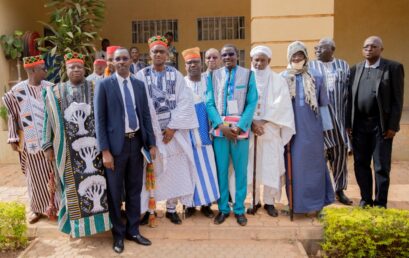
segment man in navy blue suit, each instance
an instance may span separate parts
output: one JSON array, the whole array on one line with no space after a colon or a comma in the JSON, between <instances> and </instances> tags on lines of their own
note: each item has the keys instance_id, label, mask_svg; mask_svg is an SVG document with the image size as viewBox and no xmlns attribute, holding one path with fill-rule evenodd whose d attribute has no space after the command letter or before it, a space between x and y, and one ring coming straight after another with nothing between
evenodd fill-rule
<instances>
[{"instance_id":1,"label":"man in navy blue suit","mask_svg":"<svg viewBox=\"0 0 409 258\"><path fill-rule=\"evenodd\" d=\"M129 51L124 48L118 48L114 54L114 64L116 71L113 75L102 80L96 88L96 92L94 100L96 127L98 146L102 152L108 188L108 200L110 217L113 225L112 232L114 240L113 248L115 252L120 253L124 250L124 237L142 245L148 245L152 243L139 233L140 201L143 179L143 157L141 153L141 147L149 150L153 160L156 154L155 139L152 127L147 97L144 84L130 75L129 67L131 63ZM126 225L122 222L120 209L124 187L125 183L126 203Z\"/></svg>"}]
</instances>

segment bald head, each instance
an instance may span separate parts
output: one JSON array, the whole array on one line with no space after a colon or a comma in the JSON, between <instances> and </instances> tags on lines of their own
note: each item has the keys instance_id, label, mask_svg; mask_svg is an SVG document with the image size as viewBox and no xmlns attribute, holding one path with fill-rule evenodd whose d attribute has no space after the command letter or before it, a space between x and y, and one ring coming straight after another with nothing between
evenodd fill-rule
<instances>
[{"instance_id":1,"label":"bald head","mask_svg":"<svg viewBox=\"0 0 409 258\"><path fill-rule=\"evenodd\" d=\"M217 49L213 48L209 48L205 53L205 62L208 71L212 71L217 69L220 68L221 58L220 53Z\"/></svg>"},{"instance_id":2,"label":"bald head","mask_svg":"<svg viewBox=\"0 0 409 258\"><path fill-rule=\"evenodd\" d=\"M333 57L335 49L335 43L331 38L325 37L327 38L322 38L314 49L315 50L315 54L318 60L322 61L323 62L330 62L332 61L334 57Z\"/></svg>"},{"instance_id":3,"label":"bald head","mask_svg":"<svg viewBox=\"0 0 409 258\"><path fill-rule=\"evenodd\" d=\"M370 36L364 41L362 53L365 58L369 63L371 65L377 62L381 56L381 54L383 50L383 43L381 38L377 36Z\"/></svg>"},{"instance_id":4,"label":"bald head","mask_svg":"<svg viewBox=\"0 0 409 258\"><path fill-rule=\"evenodd\" d=\"M365 41L365 42L369 41L374 42L383 48L383 43L382 39L378 36L372 36L368 37Z\"/></svg>"},{"instance_id":5,"label":"bald head","mask_svg":"<svg viewBox=\"0 0 409 258\"><path fill-rule=\"evenodd\" d=\"M334 51L336 47L335 44L334 40L333 39L328 37L323 37L325 38L320 39L319 44L325 45L329 45L332 49Z\"/></svg>"}]
</instances>

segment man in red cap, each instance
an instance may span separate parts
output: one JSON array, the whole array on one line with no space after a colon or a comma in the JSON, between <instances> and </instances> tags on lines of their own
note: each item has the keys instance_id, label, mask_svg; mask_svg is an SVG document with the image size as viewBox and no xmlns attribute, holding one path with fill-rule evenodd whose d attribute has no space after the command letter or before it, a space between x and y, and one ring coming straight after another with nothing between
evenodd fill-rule
<instances>
[{"instance_id":1,"label":"man in red cap","mask_svg":"<svg viewBox=\"0 0 409 258\"><path fill-rule=\"evenodd\" d=\"M41 56L32 56L23 58L24 68L28 74L28 79L19 83L3 96L3 100L5 105L8 110L8 138L7 142L11 145L12 149L19 152L21 166L22 170L26 177L30 206L32 213L29 218L29 224L37 222L48 209L50 202L50 196L47 189L47 185L50 175L54 174L53 164L46 160L44 153L41 149L42 130L44 115L44 105L41 96L41 91L53 84L44 80L47 74L44 61ZM57 210L57 200L54 205Z\"/></svg>"},{"instance_id":2,"label":"man in red cap","mask_svg":"<svg viewBox=\"0 0 409 258\"><path fill-rule=\"evenodd\" d=\"M150 56L152 60L152 65L144 68L137 73L136 78L144 82L146 88L148 93L149 105L156 142L159 153L153 163L155 168L157 186L155 192L155 199L158 201L167 200L166 204L167 208L166 216L173 224L182 224L181 220L176 212L176 206L179 200L186 205L190 205L194 190L194 184L192 180L195 168L190 142L190 129L198 128L198 123L197 119L191 119L196 117L192 92L187 86L182 74L175 68L165 64L169 54L166 37L160 36L154 36L148 40L150 51ZM147 199L142 198L141 211L147 210Z\"/></svg>"},{"instance_id":3,"label":"man in red cap","mask_svg":"<svg viewBox=\"0 0 409 258\"><path fill-rule=\"evenodd\" d=\"M93 73L89 75L86 79L87 81L92 82L93 82L95 85L97 81L103 79L104 77L104 70L105 70L107 66L107 62L103 59L96 59L93 64Z\"/></svg>"},{"instance_id":4,"label":"man in red cap","mask_svg":"<svg viewBox=\"0 0 409 258\"><path fill-rule=\"evenodd\" d=\"M107 49L106 54L106 58L107 66L104 73L104 77L108 77L114 73L115 71L115 67L113 63L114 59L114 52L121 46L108 46Z\"/></svg>"},{"instance_id":5,"label":"man in red cap","mask_svg":"<svg viewBox=\"0 0 409 258\"><path fill-rule=\"evenodd\" d=\"M46 156L50 161L55 161L57 170L56 175L57 186L61 186L59 193L61 197L61 207L58 218L59 230L75 238L91 235L110 230L111 224L108 211L107 192L107 186L100 152L97 147L93 102L94 90L94 85L85 80L84 55L72 51L64 56L68 78L68 81L47 88L43 94L45 103L45 110L42 149L46 152Z\"/></svg>"}]
</instances>

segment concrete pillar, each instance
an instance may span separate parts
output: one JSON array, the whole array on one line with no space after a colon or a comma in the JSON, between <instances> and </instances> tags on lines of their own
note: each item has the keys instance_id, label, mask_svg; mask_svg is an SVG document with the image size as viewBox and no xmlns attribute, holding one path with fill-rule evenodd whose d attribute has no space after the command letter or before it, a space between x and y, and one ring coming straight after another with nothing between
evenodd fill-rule
<instances>
[{"instance_id":1,"label":"concrete pillar","mask_svg":"<svg viewBox=\"0 0 409 258\"><path fill-rule=\"evenodd\" d=\"M333 37L334 31L334 0L294 0L290 1L272 0L251 0L251 43L252 47L263 44L269 46L273 52L273 57L270 64L273 69L277 71L283 71L287 64L287 59L286 55L287 47L292 41L297 40L303 41L307 46L310 58L314 58L313 47L322 37Z\"/></svg>"}]
</instances>

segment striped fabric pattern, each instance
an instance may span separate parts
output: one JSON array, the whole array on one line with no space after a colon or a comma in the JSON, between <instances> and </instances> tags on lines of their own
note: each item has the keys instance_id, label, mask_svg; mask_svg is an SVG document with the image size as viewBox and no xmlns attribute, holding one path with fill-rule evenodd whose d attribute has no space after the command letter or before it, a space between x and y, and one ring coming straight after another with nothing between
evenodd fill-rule
<instances>
[{"instance_id":1,"label":"striped fabric pattern","mask_svg":"<svg viewBox=\"0 0 409 258\"><path fill-rule=\"evenodd\" d=\"M330 103L329 109L331 114L334 130L324 131L324 140L325 146L328 152L328 160L334 176L335 186L335 191L347 189L347 154L350 142L346 133L345 122L346 107L348 95L348 84L350 73L349 66L346 61L335 58L333 61L325 64L317 60L311 61L309 65L323 76L325 82ZM335 83L330 83L331 78L328 76L335 76Z\"/></svg>"},{"instance_id":2,"label":"striped fabric pattern","mask_svg":"<svg viewBox=\"0 0 409 258\"><path fill-rule=\"evenodd\" d=\"M17 96L28 95L37 100L42 101L41 94L42 89L50 85L50 83L45 81L41 81L41 86L37 87L28 87L23 84L28 84L28 81L23 81L12 88L12 90L4 95L3 100L8 110L8 129L8 143L23 141L24 143L24 148L22 152L20 152L20 162L21 168L26 177L30 207L32 212L45 214L48 207L50 198L48 190L49 173L54 171L52 163L48 162L43 152L39 150L37 153L33 154L28 153L26 143L24 139L20 139L17 131L22 129L23 126L20 114L21 110L20 102L21 98ZM58 209L58 198L55 198L56 202L55 204ZM19 92L18 94L14 94L17 88Z\"/></svg>"},{"instance_id":3,"label":"striped fabric pattern","mask_svg":"<svg viewBox=\"0 0 409 258\"><path fill-rule=\"evenodd\" d=\"M211 204L213 202L218 200L220 196L218 186L216 164L212 145L209 137L208 120L207 114L205 111L205 106L204 102L200 102L195 105L197 117L199 121L199 129L190 130L190 137L196 171L196 173L193 173L195 186L192 206L198 206ZM198 132L199 136L194 133Z\"/></svg>"},{"instance_id":4,"label":"striped fabric pattern","mask_svg":"<svg viewBox=\"0 0 409 258\"><path fill-rule=\"evenodd\" d=\"M68 146L66 142L64 122L62 117L60 92L64 86L62 83L56 86L47 88L43 93L43 97L46 104L46 111L43 130L43 141L42 148L46 149L52 146L55 152L59 181L61 185L61 189L60 193L61 199L60 208L58 216L59 230L76 238L103 232L110 230L112 226L109 217L109 213L105 212L82 217L80 210L81 203L72 201L77 198L77 196L70 157L69 156L71 151L67 150ZM68 209L68 206L76 208Z\"/></svg>"}]
</instances>

